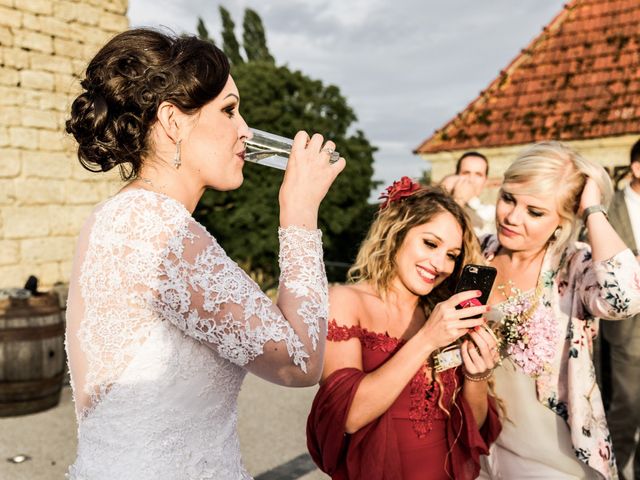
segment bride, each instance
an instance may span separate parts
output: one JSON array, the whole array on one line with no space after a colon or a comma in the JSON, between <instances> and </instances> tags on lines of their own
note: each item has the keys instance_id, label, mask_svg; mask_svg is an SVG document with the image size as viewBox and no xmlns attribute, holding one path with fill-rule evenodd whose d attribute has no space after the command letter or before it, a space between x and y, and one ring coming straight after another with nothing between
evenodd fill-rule
<instances>
[{"instance_id":1,"label":"bride","mask_svg":"<svg viewBox=\"0 0 640 480\"><path fill-rule=\"evenodd\" d=\"M297 133L280 194L280 291L275 306L191 215L206 188L226 191L238 188L243 181L244 143L252 134L239 112L240 96L223 53L213 45L190 36L174 37L149 29L134 29L113 37L89 63L80 94L73 103L66 130L76 138L80 162L91 171L106 171L118 166L130 181L122 190L96 207L81 230L74 259L67 316L66 343L78 422L78 453L68 475L72 479L250 479L242 465L236 428L238 393L247 370L281 386L305 386L317 383L322 369L327 318L327 287L317 215L319 204L346 162L328 163L335 145L316 134Z\"/></svg>"}]
</instances>

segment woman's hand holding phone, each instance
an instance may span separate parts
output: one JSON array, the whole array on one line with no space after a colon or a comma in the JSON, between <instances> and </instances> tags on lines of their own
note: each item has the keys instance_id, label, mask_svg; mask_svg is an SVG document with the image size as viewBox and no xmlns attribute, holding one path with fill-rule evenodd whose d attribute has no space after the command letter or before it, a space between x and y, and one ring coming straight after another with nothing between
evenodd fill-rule
<instances>
[{"instance_id":1,"label":"woman's hand holding phone","mask_svg":"<svg viewBox=\"0 0 640 480\"><path fill-rule=\"evenodd\" d=\"M484 325L474 327L468 333L468 337L463 341L460 350L466 378L470 380L486 380L499 360L499 355L496 336ZM479 298L473 298L462 302L455 307L467 312L466 318L475 318L472 308L477 304L485 304L490 295L497 272L495 268L489 266L469 264L464 267L459 281L456 287L456 292L479 288ZM485 307L485 313L491 307Z\"/></svg>"},{"instance_id":2,"label":"woman's hand holding phone","mask_svg":"<svg viewBox=\"0 0 640 480\"><path fill-rule=\"evenodd\" d=\"M463 270L455 290L456 293L470 290L480 290L479 298L473 298L459 304L456 308L467 308L473 306L486 304L490 295L497 272L494 267L474 264L469 264L464 266ZM478 318L472 316L470 315L471 318Z\"/></svg>"},{"instance_id":3,"label":"woman's hand holding phone","mask_svg":"<svg viewBox=\"0 0 640 480\"><path fill-rule=\"evenodd\" d=\"M477 290L472 290L458 293L452 296L447 300L439 303L435 306L428 319L422 328L429 339L436 348L442 348L452 343L475 327L480 326L484 324L484 319L480 317L489 310L485 305L471 306L463 310L456 308L459 304L481 296L481 292ZM478 314L478 318L471 319L467 318Z\"/></svg>"},{"instance_id":4,"label":"woman's hand holding phone","mask_svg":"<svg viewBox=\"0 0 640 480\"><path fill-rule=\"evenodd\" d=\"M489 371L493 370L499 361L499 355L496 337L488 331L488 327L481 326L475 328L469 332L469 338L464 340L460 348L465 372L465 377L470 380L486 380L490 375Z\"/></svg>"}]
</instances>

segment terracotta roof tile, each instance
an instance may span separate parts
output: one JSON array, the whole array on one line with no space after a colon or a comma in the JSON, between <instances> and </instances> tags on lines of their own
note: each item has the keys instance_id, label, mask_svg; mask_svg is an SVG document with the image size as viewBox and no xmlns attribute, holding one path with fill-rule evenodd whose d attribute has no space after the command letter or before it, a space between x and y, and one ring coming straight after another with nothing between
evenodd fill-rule
<instances>
[{"instance_id":1,"label":"terracotta roof tile","mask_svg":"<svg viewBox=\"0 0 640 480\"><path fill-rule=\"evenodd\" d=\"M484 91L461 112L417 148L415 153L432 153L443 151L521 144L551 138L571 140L640 133L640 55L640 0L572 0L514 60L497 77Z\"/></svg>"}]
</instances>

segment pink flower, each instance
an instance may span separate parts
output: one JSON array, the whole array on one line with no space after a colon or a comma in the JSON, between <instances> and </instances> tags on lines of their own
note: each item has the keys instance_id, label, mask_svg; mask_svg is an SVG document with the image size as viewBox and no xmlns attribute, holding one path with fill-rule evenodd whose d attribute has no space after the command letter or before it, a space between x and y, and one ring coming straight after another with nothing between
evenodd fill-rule
<instances>
[{"instance_id":1,"label":"pink flower","mask_svg":"<svg viewBox=\"0 0 640 480\"><path fill-rule=\"evenodd\" d=\"M536 377L548 369L555 355L555 348L558 335L557 326L553 316L553 312L550 308L540 305L526 322L519 323L516 328L520 338L518 342L508 345L507 350L513 361L529 376Z\"/></svg>"},{"instance_id":2,"label":"pink flower","mask_svg":"<svg viewBox=\"0 0 640 480\"><path fill-rule=\"evenodd\" d=\"M522 293L518 288L511 288L511 292L506 301L500 307L503 317L497 330L501 345L500 350L510 356L514 362L528 375L536 378L549 369L555 355L559 332L552 309L541 303L539 294L533 296L527 293Z\"/></svg>"},{"instance_id":3,"label":"pink flower","mask_svg":"<svg viewBox=\"0 0 640 480\"><path fill-rule=\"evenodd\" d=\"M404 175L399 181L395 181L392 185L386 188L386 193L382 193L379 198L380 200L384 200L378 209L382 210L392 203L412 195L413 193L421 188L420 184L414 181L410 178Z\"/></svg>"}]
</instances>

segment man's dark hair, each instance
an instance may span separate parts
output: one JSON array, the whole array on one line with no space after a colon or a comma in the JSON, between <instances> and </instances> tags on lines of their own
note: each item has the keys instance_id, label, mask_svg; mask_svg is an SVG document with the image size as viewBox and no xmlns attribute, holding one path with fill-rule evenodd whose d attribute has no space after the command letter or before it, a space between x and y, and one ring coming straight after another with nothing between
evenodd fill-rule
<instances>
[{"instance_id":1,"label":"man's dark hair","mask_svg":"<svg viewBox=\"0 0 640 480\"><path fill-rule=\"evenodd\" d=\"M485 173L488 178L489 168L489 163L487 157L480 153L475 151L470 151L464 153L457 161L456 165L456 169L455 173L460 175L460 170L461 164L464 159L468 157L478 157L484 160L486 167L486 171Z\"/></svg>"},{"instance_id":2,"label":"man's dark hair","mask_svg":"<svg viewBox=\"0 0 640 480\"><path fill-rule=\"evenodd\" d=\"M636 162L640 161L640 140L639 140L632 146L630 154L630 164Z\"/></svg>"}]
</instances>

